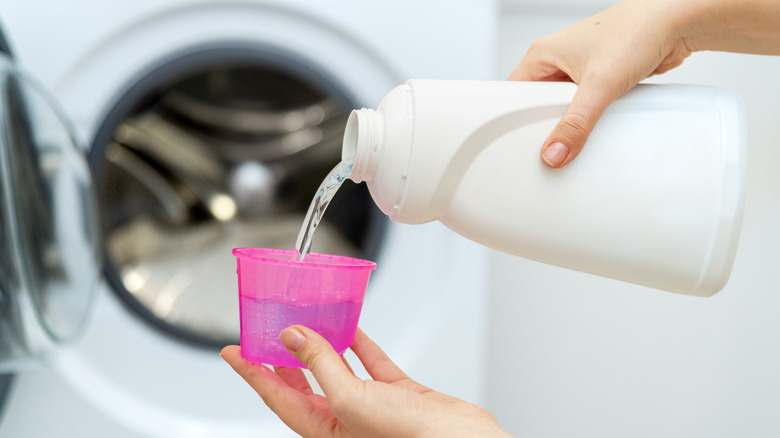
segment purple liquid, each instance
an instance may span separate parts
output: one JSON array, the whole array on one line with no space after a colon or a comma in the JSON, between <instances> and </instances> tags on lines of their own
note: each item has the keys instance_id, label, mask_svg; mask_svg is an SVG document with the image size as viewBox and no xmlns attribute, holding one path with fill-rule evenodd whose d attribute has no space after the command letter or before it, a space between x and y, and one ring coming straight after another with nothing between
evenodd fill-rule
<instances>
[{"instance_id":1,"label":"purple liquid","mask_svg":"<svg viewBox=\"0 0 780 438\"><path fill-rule=\"evenodd\" d=\"M299 324L313 329L329 341L338 354L343 354L353 341L363 301L353 301L322 304L306 304L298 305L266 299L258 300L241 297L241 348L242 356L253 362L278 366L306 368L289 353L279 339L279 332L292 324Z\"/></svg>"}]
</instances>

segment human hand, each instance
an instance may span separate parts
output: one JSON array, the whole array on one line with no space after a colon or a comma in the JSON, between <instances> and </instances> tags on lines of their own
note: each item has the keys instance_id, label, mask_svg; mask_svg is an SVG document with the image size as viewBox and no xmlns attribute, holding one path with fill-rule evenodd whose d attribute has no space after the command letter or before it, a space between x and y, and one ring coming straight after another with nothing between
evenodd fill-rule
<instances>
[{"instance_id":1,"label":"human hand","mask_svg":"<svg viewBox=\"0 0 780 438\"><path fill-rule=\"evenodd\" d=\"M356 377L345 360L339 357L328 342L314 331L302 326L291 326L281 332L280 338L290 353L308 367L323 390L325 396L314 394L301 369L291 368L275 368L275 372L266 367L242 359L238 345L223 348L221 355L242 378L258 393L265 403L291 429L304 437L367 437L371 438L392 437L508 437L489 413L476 405L434 391L412 380L390 360L386 354L358 328L352 348L373 380L362 380Z\"/></svg>"},{"instance_id":2,"label":"human hand","mask_svg":"<svg viewBox=\"0 0 780 438\"><path fill-rule=\"evenodd\" d=\"M647 77L665 72L680 65L692 52L686 45L687 40L678 32L679 26L680 4L674 0L650 2L639 0L628 0L558 32L541 38L534 42L521 62L509 76L508 80L533 81L573 81L580 86L564 115L542 146L541 158L551 167L564 167L579 154L596 123L609 104Z\"/></svg>"}]
</instances>

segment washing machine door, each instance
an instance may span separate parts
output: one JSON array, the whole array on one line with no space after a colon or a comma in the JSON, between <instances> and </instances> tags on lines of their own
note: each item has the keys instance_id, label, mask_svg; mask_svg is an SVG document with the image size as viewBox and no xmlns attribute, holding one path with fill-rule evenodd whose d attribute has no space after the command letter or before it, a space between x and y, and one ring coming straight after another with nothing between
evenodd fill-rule
<instances>
[{"instance_id":1,"label":"washing machine door","mask_svg":"<svg viewBox=\"0 0 780 438\"><path fill-rule=\"evenodd\" d=\"M90 170L85 157L74 142L73 131L52 100L37 84L19 70L7 55L0 53L0 372L18 370L33 361L45 358L78 335L85 325L100 276L100 258L94 191Z\"/></svg>"}]
</instances>

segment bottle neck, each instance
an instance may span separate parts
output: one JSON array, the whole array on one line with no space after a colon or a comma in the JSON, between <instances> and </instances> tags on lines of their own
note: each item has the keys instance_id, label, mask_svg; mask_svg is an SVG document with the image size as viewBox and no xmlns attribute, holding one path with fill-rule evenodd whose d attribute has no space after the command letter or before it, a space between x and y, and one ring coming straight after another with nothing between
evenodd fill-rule
<instances>
[{"instance_id":1,"label":"bottle neck","mask_svg":"<svg viewBox=\"0 0 780 438\"><path fill-rule=\"evenodd\" d=\"M348 177L356 183L369 181L373 178L375 163L370 162L371 153L379 148L382 120L379 113L371 109L363 108L351 112L346 125L342 149L342 161L353 161L352 170Z\"/></svg>"}]
</instances>

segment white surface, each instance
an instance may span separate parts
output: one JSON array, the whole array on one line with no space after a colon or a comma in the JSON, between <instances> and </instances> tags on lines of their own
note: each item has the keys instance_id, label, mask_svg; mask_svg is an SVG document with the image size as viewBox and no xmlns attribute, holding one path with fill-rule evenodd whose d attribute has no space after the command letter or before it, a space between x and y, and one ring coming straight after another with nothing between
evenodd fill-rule
<instances>
[{"instance_id":1,"label":"white surface","mask_svg":"<svg viewBox=\"0 0 780 438\"><path fill-rule=\"evenodd\" d=\"M228 39L277 45L305 59L339 81L365 105L374 107L386 92L409 77L454 77L485 80L492 72L494 8L492 1L430 2L387 2L249 1L209 2L177 0L124 3L84 0L66 3L53 1L11 2L0 13L5 31L22 65L52 90L75 121L83 140L89 141L115 99L149 67L192 45ZM84 338L49 366L34 368L18 377L0 428L0 436L19 437L77 436L113 437L292 436L244 382L212 351L193 348L155 331L121 305L113 293L102 287L94 318ZM414 227L392 225L369 285L360 325L413 377L441 390L477 403L484 401L484 343L487 257L485 250L436 224ZM461 24L467 20L470 24L465 32Z\"/></svg>"},{"instance_id":2,"label":"white surface","mask_svg":"<svg viewBox=\"0 0 780 438\"><path fill-rule=\"evenodd\" d=\"M746 102L750 140L748 190L742 237L731 279L723 291L711 298L692 298L634 286L497 254L491 259L492 281L487 407L514 436L623 438L628 437L780 437L780 317L780 284L775 275L780 264L780 148L777 141L780 136L780 58L720 53L694 53L679 69L655 78L651 82L692 83L724 86L737 92ZM520 60L533 40L580 20L599 9L536 8L531 11L518 4L504 11L500 24L498 77L506 77Z\"/></svg>"}]
</instances>

